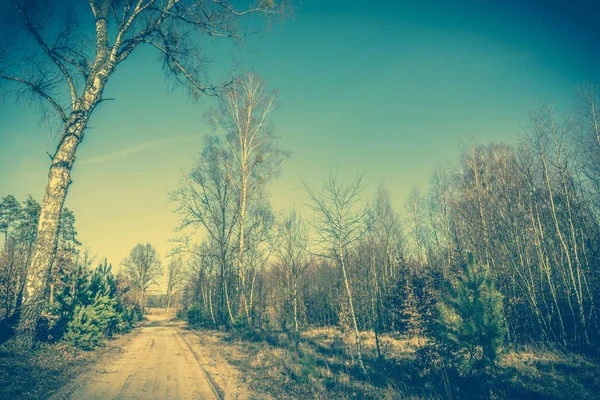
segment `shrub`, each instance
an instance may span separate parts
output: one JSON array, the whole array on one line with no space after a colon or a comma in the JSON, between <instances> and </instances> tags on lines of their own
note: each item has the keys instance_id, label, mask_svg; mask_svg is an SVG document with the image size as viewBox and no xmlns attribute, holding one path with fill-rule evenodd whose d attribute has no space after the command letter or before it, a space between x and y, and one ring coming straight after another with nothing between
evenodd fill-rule
<instances>
[{"instance_id":1,"label":"shrub","mask_svg":"<svg viewBox=\"0 0 600 400\"><path fill-rule=\"evenodd\" d=\"M187 320L190 326L195 327L202 327L206 326L207 322L207 317L201 305L197 304L193 304L188 308L187 313Z\"/></svg>"},{"instance_id":2,"label":"shrub","mask_svg":"<svg viewBox=\"0 0 600 400\"><path fill-rule=\"evenodd\" d=\"M95 308L92 306L77 306L74 313L73 318L69 323L67 327L67 332L62 339L84 350L90 350L100 344L104 337L101 328L97 324L97 317Z\"/></svg>"},{"instance_id":3,"label":"shrub","mask_svg":"<svg viewBox=\"0 0 600 400\"><path fill-rule=\"evenodd\" d=\"M88 350L102 343L105 338L109 338L116 332L128 330L139 320L140 310L135 308L127 308L121 302L117 289L117 285L109 264L105 262L96 268L92 274L78 274L85 277L75 288L73 293L67 292L59 298L58 305L62 311L61 318L65 324L64 334L61 339L81 348Z\"/></svg>"}]
</instances>

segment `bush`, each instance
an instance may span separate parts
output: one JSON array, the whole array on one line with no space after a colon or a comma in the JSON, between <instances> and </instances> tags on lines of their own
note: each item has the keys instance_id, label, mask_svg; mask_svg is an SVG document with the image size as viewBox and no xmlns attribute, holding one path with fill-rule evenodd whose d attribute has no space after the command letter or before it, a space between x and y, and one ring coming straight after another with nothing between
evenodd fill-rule
<instances>
[{"instance_id":1,"label":"bush","mask_svg":"<svg viewBox=\"0 0 600 400\"><path fill-rule=\"evenodd\" d=\"M117 302L116 298L106 295L97 295L92 305L77 306L72 320L67 325L67 330L63 339L83 349L90 349L100 344L104 338L109 338L117 331L117 327L122 323L121 314L116 310Z\"/></svg>"},{"instance_id":2,"label":"bush","mask_svg":"<svg viewBox=\"0 0 600 400\"><path fill-rule=\"evenodd\" d=\"M101 328L97 324L98 317L97 317L95 308L92 306L77 306L73 318L68 324L67 331L63 338L63 340L72 344L75 346L85 350L90 350L100 344L104 337Z\"/></svg>"},{"instance_id":3,"label":"bush","mask_svg":"<svg viewBox=\"0 0 600 400\"><path fill-rule=\"evenodd\" d=\"M65 327L62 339L80 348L88 350L101 344L105 338L110 338L114 333L129 330L139 319L141 314L139 308L127 308L121 303L117 288L117 284L109 266L105 261L90 274L77 274L86 278L78 280L71 290L68 285L64 294L60 296L54 308L60 310L61 319Z\"/></svg>"},{"instance_id":4,"label":"bush","mask_svg":"<svg viewBox=\"0 0 600 400\"><path fill-rule=\"evenodd\" d=\"M193 304L188 308L187 313L187 320L189 325L193 327L205 327L209 319L200 304Z\"/></svg>"}]
</instances>

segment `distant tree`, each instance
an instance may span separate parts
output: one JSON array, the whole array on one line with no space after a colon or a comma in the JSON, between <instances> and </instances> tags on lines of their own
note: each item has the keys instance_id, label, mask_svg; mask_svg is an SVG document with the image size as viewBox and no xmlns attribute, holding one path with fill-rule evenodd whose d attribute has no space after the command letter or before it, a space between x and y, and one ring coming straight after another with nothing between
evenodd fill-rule
<instances>
[{"instance_id":1,"label":"distant tree","mask_svg":"<svg viewBox=\"0 0 600 400\"><path fill-rule=\"evenodd\" d=\"M4 244L0 254L0 320L8 319L13 316L18 306L18 296L25 263L25 255L21 250L19 243L14 237L10 237Z\"/></svg>"},{"instance_id":2,"label":"distant tree","mask_svg":"<svg viewBox=\"0 0 600 400\"><path fill-rule=\"evenodd\" d=\"M21 207L22 211L22 217L19 221L16 228L16 234L18 241L24 245L27 255L27 266L29 263L29 259L31 255L37 232L37 228L40 212L40 204L29 195L27 199L23 203Z\"/></svg>"},{"instance_id":3,"label":"distant tree","mask_svg":"<svg viewBox=\"0 0 600 400\"><path fill-rule=\"evenodd\" d=\"M180 257L172 257L168 265L167 270L167 302L166 307L167 313L171 306L171 302L173 298L178 292L181 287L185 281L185 271L183 261Z\"/></svg>"},{"instance_id":4,"label":"distant tree","mask_svg":"<svg viewBox=\"0 0 600 400\"><path fill-rule=\"evenodd\" d=\"M395 323L394 313L387 312L383 304L385 298L390 298L395 295L395 282L399 279L400 265L403 260L404 235L398 214L392 206L389 191L382 183L376 191L375 197L368 209L369 229L366 236L366 240L363 244L364 252L363 256L369 253L370 274L372 282L370 288L374 318L373 319L373 330L375 334L377 354L380 359L381 353L379 334L386 327L393 327Z\"/></svg>"},{"instance_id":5,"label":"distant tree","mask_svg":"<svg viewBox=\"0 0 600 400\"><path fill-rule=\"evenodd\" d=\"M304 305L302 296L306 284L306 272L312 258L308 248L308 230L304 222L298 213L294 209L290 209L289 213L284 216L278 227L278 245L275 254L277 262L281 269L280 278L280 283L284 292L283 298L285 302L292 311L291 317L296 345L298 345L300 330L300 314Z\"/></svg>"},{"instance_id":6,"label":"distant tree","mask_svg":"<svg viewBox=\"0 0 600 400\"><path fill-rule=\"evenodd\" d=\"M145 306L145 297L147 290L153 286L158 284L159 278L163 275L162 266L156 249L149 243L144 244L138 243L130 252L128 256L121 262L128 277L131 281L138 292L139 298L139 304L143 315Z\"/></svg>"},{"instance_id":7,"label":"distant tree","mask_svg":"<svg viewBox=\"0 0 600 400\"><path fill-rule=\"evenodd\" d=\"M63 283L65 275L69 275L73 270L77 269L77 260L79 253L79 249L81 245L77 238L78 233L75 227L75 218L74 213L67 208L64 208L61 214L59 226L58 241L56 251L56 256L50 272L49 283L49 301L51 304L54 300L54 294L58 284L58 290L62 290L60 287Z\"/></svg>"},{"instance_id":8,"label":"distant tree","mask_svg":"<svg viewBox=\"0 0 600 400\"><path fill-rule=\"evenodd\" d=\"M6 244L8 240L9 233L14 231L18 221L21 219L21 215L22 211L19 203L14 196L10 195L4 197L0 203L0 232L4 234L4 243Z\"/></svg>"},{"instance_id":9,"label":"distant tree","mask_svg":"<svg viewBox=\"0 0 600 400\"><path fill-rule=\"evenodd\" d=\"M411 255L417 266L421 269L427 264L427 251L428 247L427 238L428 236L425 221L425 202L423 197L417 188L413 188L405 204L405 215L408 238L411 244L410 249L412 249Z\"/></svg>"},{"instance_id":10,"label":"distant tree","mask_svg":"<svg viewBox=\"0 0 600 400\"><path fill-rule=\"evenodd\" d=\"M207 84L205 67L207 60L199 48L204 36L221 37L241 42L246 34L242 21L253 15L277 14L282 11L282 5L273 1L260 1L250 9L239 9L228 1L158 0L142 1L89 0L89 11L79 2L48 2L12 0L12 7L2 4L4 34L0 40L0 80L8 90L16 91L17 97L25 95L36 104L42 104L48 116L56 116L61 128L57 149L52 155L46 190L42 202L38 232L28 274L26 293L18 331L21 344L31 344L43 305L48 273L53 263L60 217L71 180L71 174L78 146L82 142L87 125L97 106L103 101L104 89L115 71L140 47L149 47L161 56L165 73L188 88L193 96L217 93L223 86Z\"/></svg>"}]
</instances>

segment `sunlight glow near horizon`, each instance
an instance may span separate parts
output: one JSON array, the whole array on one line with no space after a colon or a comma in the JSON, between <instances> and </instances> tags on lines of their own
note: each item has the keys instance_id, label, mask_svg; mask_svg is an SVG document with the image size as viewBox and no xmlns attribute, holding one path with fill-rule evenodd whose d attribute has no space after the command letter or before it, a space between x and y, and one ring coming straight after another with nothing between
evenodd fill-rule
<instances>
[{"instance_id":1,"label":"sunlight glow near horizon","mask_svg":"<svg viewBox=\"0 0 600 400\"><path fill-rule=\"evenodd\" d=\"M339 168L342 177L350 177L365 169L366 201L380 181L387 183L398 209L414 186L424 190L435 167L446 162L455 163L459 146L476 136L480 142L499 141L514 143L527 120L528 108L550 101L565 109L571 106L577 85L586 82L600 83L600 62L590 34L593 27L587 26L593 7L569 14L551 1L538 11L533 2L478 2L460 1L451 8L443 1L428 1L416 6L407 2L379 2L375 8L363 2L323 2L304 0L292 19L272 26L270 30L245 48L230 53L218 50L218 74L226 75L235 63L237 71L252 70L260 74L271 89L278 88L280 108L272 114L282 148L293 152L278 179L269 186L275 210L306 204L308 200L300 179L318 186L332 167ZM166 198L202 148L202 136L211 131L202 116L215 101L205 98L196 104L180 89L169 90L154 54L144 50L125 63L110 81L103 95L116 100L101 104L93 114L89 130L79 150L66 206L74 211L80 239L116 267L136 242L151 242L164 257L178 220ZM24 101L16 104L8 97L0 105L0 198L13 193L21 202L30 193L40 202L47 178L48 156L44 153L54 151L56 140ZM219 41L208 46L219 49Z\"/></svg>"}]
</instances>

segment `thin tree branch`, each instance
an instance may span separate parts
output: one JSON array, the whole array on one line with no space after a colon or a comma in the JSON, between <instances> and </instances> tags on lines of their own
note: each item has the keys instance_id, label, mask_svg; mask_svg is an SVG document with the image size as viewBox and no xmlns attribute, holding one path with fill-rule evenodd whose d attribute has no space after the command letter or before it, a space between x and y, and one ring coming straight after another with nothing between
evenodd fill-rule
<instances>
[{"instance_id":1,"label":"thin tree branch","mask_svg":"<svg viewBox=\"0 0 600 400\"><path fill-rule=\"evenodd\" d=\"M67 117L65 112L58 102L48 94L38 85L26 80L19 77L3 75L0 75L0 79L16 82L26 86L33 92L37 94L47 101L52 105L59 115L63 123L67 121Z\"/></svg>"}]
</instances>

